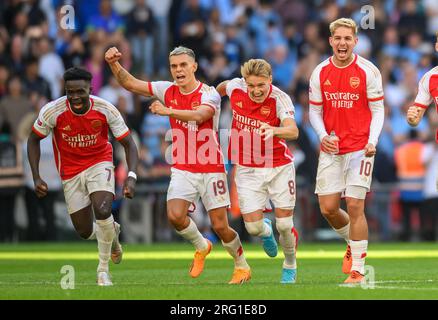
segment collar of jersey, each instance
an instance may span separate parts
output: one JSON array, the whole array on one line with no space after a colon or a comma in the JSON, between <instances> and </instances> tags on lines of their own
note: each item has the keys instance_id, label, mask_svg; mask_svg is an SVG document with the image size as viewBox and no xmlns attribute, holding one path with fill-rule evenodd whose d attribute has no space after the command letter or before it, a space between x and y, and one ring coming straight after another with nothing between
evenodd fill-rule
<instances>
[{"instance_id":1,"label":"collar of jersey","mask_svg":"<svg viewBox=\"0 0 438 320\"><path fill-rule=\"evenodd\" d=\"M200 89L200 88L202 85L202 83L198 80L197 79L198 84L196 88L190 92L186 93L182 92L179 86L178 88L179 92L183 95L189 95L195 92Z\"/></svg>"},{"instance_id":2,"label":"collar of jersey","mask_svg":"<svg viewBox=\"0 0 438 320\"><path fill-rule=\"evenodd\" d=\"M94 104L94 100L90 97L89 98L90 104L90 108L88 109L86 113L82 114L78 114L73 111L70 106L70 104L68 100L67 98L66 100L66 104L71 113L76 116L84 116L89 113L92 108L93 108Z\"/></svg>"},{"instance_id":3,"label":"collar of jersey","mask_svg":"<svg viewBox=\"0 0 438 320\"><path fill-rule=\"evenodd\" d=\"M343 69L347 68L355 63L357 59L357 54L353 54L354 56L353 60L347 65L342 67L337 66L333 61L333 56L330 57L330 63L335 67L339 69Z\"/></svg>"}]
</instances>

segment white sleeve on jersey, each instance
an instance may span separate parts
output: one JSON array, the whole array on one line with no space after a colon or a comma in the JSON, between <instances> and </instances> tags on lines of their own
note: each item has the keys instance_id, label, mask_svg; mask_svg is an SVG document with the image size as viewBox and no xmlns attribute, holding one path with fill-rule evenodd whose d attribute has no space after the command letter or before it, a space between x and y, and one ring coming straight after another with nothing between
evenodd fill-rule
<instances>
[{"instance_id":1,"label":"white sleeve on jersey","mask_svg":"<svg viewBox=\"0 0 438 320\"><path fill-rule=\"evenodd\" d=\"M282 123L284 119L290 118L291 119L295 119L295 109L291 99L286 93L282 92L280 92L280 93L276 98L276 110L277 116L280 120Z\"/></svg>"},{"instance_id":2,"label":"white sleeve on jersey","mask_svg":"<svg viewBox=\"0 0 438 320\"><path fill-rule=\"evenodd\" d=\"M433 99L433 98L430 93L429 86L430 72L427 72L422 78L419 83L417 96L416 96L414 105L415 105L422 108L428 108L428 106L432 103Z\"/></svg>"},{"instance_id":3,"label":"white sleeve on jersey","mask_svg":"<svg viewBox=\"0 0 438 320\"><path fill-rule=\"evenodd\" d=\"M312 126L316 132L321 142L324 137L328 135L328 134L325 128L322 115L323 109L319 106L315 106L317 105L310 104L309 109L309 120Z\"/></svg>"},{"instance_id":4,"label":"white sleeve on jersey","mask_svg":"<svg viewBox=\"0 0 438 320\"><path fill-rule=\"evenodd\" d=\"M165 93L168 88L173 85L173 83L168 81L157 81L155 82L150 82L150 87L152 95L156 97L164 104L165 101L164 100Z\"/></svg>"},{"instance_id":5,"label":"white sleeve on jersey","mask_svg":"<svg viewBox=\"0 0 438 320\"><path fill-rule=\"evenodd\" d=\"M117 140L124 138L130 131L125 122L121 114L117 108L113 105L107 101L97 97L93 97L95 102L94 109L100 112L106 116L107 122L112 133Z\"/></svg>"},{"instance_id":6,"label":"white sleeve on jersey","mask_svg":"<svg viewBox=\"0 0 438 320\"><path fill-rule=\"evenodd\" d=\"M53 112L51 112L55 106L56 101L52 101L43 106L39 113L38 117L35 121L33 127L41 136L48 136L53 128L55 127L56 123L56 119L57 113Z\"/></svg>"},{"instance_id":7,"label":"white sleeve on jersey","mask_svg":"<svg viewBox=\"0 0 438 320\"><path fill-rule=\"evenodd\" d=\"M203 85L203 87L201 90L202 94L201 99L201 105L207 105L213 107L216 113L219 109L220 111L221 99L220 95L214 87L210 87L206 85Z\"/></svg>"},{"instance_id":8,"label":"white sleeve on jersey","mask_svg":"<svg viewBox=\"0 0 438 320\"><path fill-rule=\"evenodd\" d=\"M246 84L243 78L235 78L229 81L228 82L226 86L226 94L230 97L234 89L241 89L245 91L246 91Z\"/></svg>"},{"instance_id":9,"label":"white sleeve on jersey","mask_svg":"<svg viewBox=\"0 0 438 320\"><path fill-rule=\"evenodd\" d=\"M371 122L370 125L370 132L369 136L368 143L372 143L375 147L377 145L379 136L383 128L385 111L384 110L384 105L383 100L377 100L379 101L369 102L369 106L371 110L372 116Z\"/></svg>"},{"instance_id":10,"label":"white sleeve on jersey","mask_svg":"<svg viewBox=\"0 0 438 320\"><path fill-rule=\"evenodd\" d=\"M323 102L320 84L320 74L321 68L318 66L312 73L309 83L309 104L315 106L322 107Z\"/></svg>"},{"instance_id":11,"label":"white sleeve on jersey","mask_svg":"<svg viewBox=\"0 0 438 320\"><path fill-rule=\"evenodd\" d=\"M382 79L380 71L373 65L369 62L370 65L365 69L367 74L367 99L371 102L382 100L384 96L383 90Z\"/></svg>"}]
</instances>

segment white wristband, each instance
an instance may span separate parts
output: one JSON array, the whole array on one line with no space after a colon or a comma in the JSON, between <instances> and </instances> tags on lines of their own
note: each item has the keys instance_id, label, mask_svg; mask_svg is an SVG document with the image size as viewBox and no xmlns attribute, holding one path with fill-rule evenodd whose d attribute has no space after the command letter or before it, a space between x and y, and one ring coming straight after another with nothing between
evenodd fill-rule
<instances>
[{"instance_id":1,"label":"white wristband","mask_svg":"<svg viewBox=\"0 0 438 320\"><path fill-rule=\"evenodd\" d=\"M135 179L136 180L137 180L137 176L135 172L131 171L129 171L128 176L129 177L131 177Z\"/></svg>"}]
</instances>

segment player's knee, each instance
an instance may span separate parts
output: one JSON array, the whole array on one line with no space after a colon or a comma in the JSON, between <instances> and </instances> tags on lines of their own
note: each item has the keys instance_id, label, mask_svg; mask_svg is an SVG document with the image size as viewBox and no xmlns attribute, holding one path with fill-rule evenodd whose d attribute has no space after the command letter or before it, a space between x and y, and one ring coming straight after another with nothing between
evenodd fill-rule
<instances>
[{"instance_id":1,"label":"player's knee","mask_svg":"<svg viewBox=\"0 0 438 320\"><path fill-rule=\"evenodd\" d=\"M335 217L338 215L339 211L339 206L336 204L327 204L323 203L325 204L320 204L320 207L322 215L326 218Z\"/></svg>"},{"instance_id":2,"label":"player's knee","mask_svg":"<svg viewBox=\"0 0 438 320\"><path fill-rule=\"evenodd\" d=\"M183 224L185 220L185 216L183 215L177 211L170 209L167 212L167 216L169 221L173 226L177 226Z\"/></svg>"},{"instance_id":3,"label":"player's knee","mask_svg":"<svg viewBox=\"0 0 438 320\"><path fill-rule=\"evenodd\" d=\"M94 213L97 220L104 220L110 217L112 213L112 203L108 203L104 201L104 202L98 205L94 205L93 208Z\"/></svg>"},{"instance_id":4,"label":"player's knee","mask_svg":"<svg viewBox=\"0 0 438 320\"><path fill-rule=\"evenodd\" d=\"M216 223L212 225L212 228L217 235L222 239L225 234L227 233L228 229L228 225L224 223Z\"/></svg>"},{"instance_id":5,"label":"player's knee","mask_svg":"<svg viewBox=\"0 0 438 320\"><path fill-rule=\"evenodd\" d=\"M94 210L94 213L97 220L104 220L110 217L112 213L111 212L111 208L102 208L98 210Z\"/></svg>"},{"instance_id":6,"label":"player's knee","mask_svg":"<svg viewBox=\"0 0 438 320\"><path fill-rule=\"evenodd\" d=\"M248 233L253 236L260 236L263 232L264 227L263 224L263 219L253 222L246 222L245 220L245 226Z\"/></svg>"},{"instance_id":7,"label":"player's knee","mask_svg":"<svg viewBox=\"0 0 438 320\"><path fill-rule=\"evenodd\" d=\"M278 231L281 235L281 233L291 232L291 231L293 227L293 219L291 215L290 217L282 218L279 219L278 217L276 220L276 227Z\"/></svg>"},{"instance_id":8,"label":"player's knee","mask_svg":"<svg viewBox=\"0 0 438 320\"><path fill-rule=\"evenodd\" d=\"M358 199L351 198L347 199L347 210L350 217L358 217L364 215L364 200Z\"/></svg>"}]
</instances>

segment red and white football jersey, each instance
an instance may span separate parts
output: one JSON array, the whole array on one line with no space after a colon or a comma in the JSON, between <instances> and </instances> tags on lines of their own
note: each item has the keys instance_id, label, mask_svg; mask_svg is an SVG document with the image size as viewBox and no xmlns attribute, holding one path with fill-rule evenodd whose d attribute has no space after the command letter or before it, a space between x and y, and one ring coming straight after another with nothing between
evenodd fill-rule
<instances>
[{"instance_id":1,"label":"red and white football jersey","mask_svg":"<svg viewBox=\"0 0 438 320\"><path fill-rule=\"evenodd\" d=\"M260 127L263 122L275 127L279 127L284 119L289 118L294 119L294 114L295 110L292 101L288 95L276 87L271 85L269 94L263 103L257 103L251 100L247 91L247 86L244 79L236 78L228 82L226 88L226 92L230 99L233 119L228 150L228 157L234 163L250 167L278 167L289 163L293 161L293 157L289 149L286 144L285 140L274 136L272 140L265 142L260 134Z\"/></svg>"},{"instance_id":2,"label":"red and white football jersey","mask_svg":"<svg viewBox=\"0 0 438 320\"><path fill-rule=\"evenodd\" d=\"M220 113L220 103L221 99L219 94L214 88L200 82L196 89L189 93L182 93L177 85L171 82L165 81L159 81L155 82L149 82L149 91L163 103L170 108L181 110L194 110L200 105L207 105L214 109L215 113L213 117L199 125L194 122L186 122L169 117L170 123L172 130L172 164L174 168L187 171L194 173L202 173L225 172L224 163L222 154L218 139L218 125Z\"/></svg>"},{"instance_id":3,"label":"red and white football jersey","mask_svg":"<svg viewBox=\"0 0 438 320\"><path fill-rule=\"evenodd\" d=\"M435 67L426 73L422 78L419 83L418 89L418 93L416 97L414 105L422 108L427 109L433 100L436 106L436 110L438 113L438 67ZM438 141L438 129L436 135L436 141Z\"/></svg>"},{"instance_id":4,"label":"red and white football jersey","mask_svg":"<svg viewBox=\"0 0 438 320\"><path fill-rule=\"evenodd\" d=\"M370 126L372 117L369 102L379 101L384 98L381 75L379 70L369 61L355 54L353 60L347 67L338 67L333 64L331 56L316 67L311 76L309 90L309 103L323 108L323 121L328 135L333 130L340 139L339 144L339 154L344 154L360 150L364 148L368 142L370 131Z\"/></svg>"},{"instance_id":5,"label":"red and white football jersey","mask_svg":"<svg viewBox=\"0 0 438 320\"><path fill-rule=\"evenodd\" d=\"M71 178L90 167L98 163L106 161L113 162L113 154L112 147L108 140L109 128L117 140L121 140L130 134L130 132L117 108L105 100L95 96L90 96L90 109L84 114L78 115L71 110L66 95L60 98L45 105L41 110L32 128L33 132L42 138L48 136L52 130L55 161L62 180L66 180Z\"/></svg>"}]
</instances>

